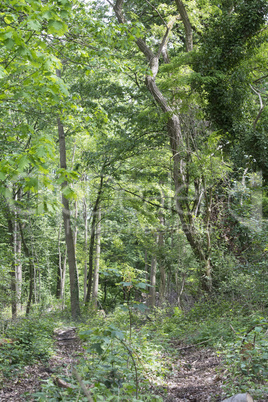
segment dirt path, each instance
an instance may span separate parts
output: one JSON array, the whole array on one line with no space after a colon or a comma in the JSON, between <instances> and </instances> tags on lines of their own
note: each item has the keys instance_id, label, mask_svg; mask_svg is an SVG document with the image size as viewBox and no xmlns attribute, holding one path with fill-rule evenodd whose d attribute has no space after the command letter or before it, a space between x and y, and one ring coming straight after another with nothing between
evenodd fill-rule
<instances>
[{"instance_id":1,"label":"dirt path","mask_svg":"<svg viewBox=\"0 0 268 402\"><path fill-rule=\"evenodd\" d=\"M210 349L182 348L177 345L174 345L178 357L172 365L172 371L167 383L168 394L164 399L165 402L218 402L222 400L221 396L220 378L217 373L217 369L220 365L220 358ZM57 382L66 377L70 377L72 368L83 353L83 349L77 336L75 328L62 328L54 331L55 343L55 354L46 365L40 364L25 367L24 374L14 380L7 381L4 386L0 391L0 402L29 402L35 400L30 396L40 388L42 381L47 380L52 377Z\"/></svg>"},{"instance_id":2,"label":"dirt path","mask_svg":"<svg viewBox=\"0 0 268 402\"><path fill-rule=\"evenodd\" d=\"M221 379L217 371L221 363L220 359L213 350L206 348L207 349L188 348L182 349L175 346L178 351L178 357L172 367L172 373L167 383L168 389L168 394L164 402L208 402L206 401L217 402L222 400L221 395Z\"/></svg>"},{"instance_id":3,"label":"dirt path","mask_svg":"<svg viewBox=\"0 0 268 402\"><path fill-rule=\"evenodd\" d=\"M66 377L70 376L72 366L74 365L78 358L84 352L77 337L75 328L62 328L54 331L55 343L56 341L55 350L55 356L52 357L47 364L38 364L31 366L25 366L24 373L14 380L6 380L4 386L0 391L0 402L4 402L8 401L13 402L29 402L34 400L30 395L40 389L42 381L47 380L52 376L56 379L66 376ZM28 394L24 396L25 392Z\"/></svg>"}]
</instances>

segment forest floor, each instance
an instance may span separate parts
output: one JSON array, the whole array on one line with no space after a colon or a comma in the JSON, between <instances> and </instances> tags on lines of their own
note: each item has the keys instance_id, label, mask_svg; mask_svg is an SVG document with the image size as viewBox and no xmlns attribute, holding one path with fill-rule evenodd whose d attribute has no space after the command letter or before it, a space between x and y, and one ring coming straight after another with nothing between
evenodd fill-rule
<instances>
[{"instance_id":1,"label":"forest floor","mask_svg":"<svg viewBox=\"0 0 268 402\"><path fill-rule=\"evenodd\" d=\"M174 344L174 348L178 351L176 360L172 365L172 374L167 380L167 387L168 395L164 400L167 402L180 402L184 401L199 402L205 402L209 401L214 402L222 401L221 394L221 377L219 373L219 369L221 366L221 359L211 348L198 348L195 346L188 346L182 347Z\"/></svg>"},{"instance_id":2,"label":"forest floor","mask_svg":"<svg viewBox=\"0 0 268 402\"><path fill-rule=\"evenodd\" d=\"M204 402L208 401L215 402L221 401L221 379L217 370L220 366L221 360L212 349L187 346L183 347L174 343L172 347L174 350L175 359L173 359L170 376L166 380L166 395L163 399L167 402L177 401L192 402ZM55 354L46 365L42 363L30 366L26 366L23 374L14 379L5 381L4 387L0 391L0 401L3 402L9 401L16 402L34 401L32 394L38 391L41 387L41 383L53 378L53 382L60 387L68 386L63 379L71 376L72 369L83 353L83 349L77 336L75 328L62 328L54 331L55 342Z\"/></svg>"},{"instance_id":3,"label":"forest floor","mask_svg":"<svg viewBox=\"0 0 268 402\"><path fill-rule=\"evenodd\" d=\"M4 386L0 391L0 402L4 402L8 401L13 402L28 402L36 400L31 395L39 390L42 382L46 381L52 377L54 382L60 386L64 387L63 377L71 377L72 368L75 364L83 352L80 341L76 335L76 330L72 327L68 328L63 328L54 330L54 335L56 343L55 348L55 354L45 365L41 363L25 367L23 374L18 376L16 379L6 380Z\"/></svg>"}]
</instances>

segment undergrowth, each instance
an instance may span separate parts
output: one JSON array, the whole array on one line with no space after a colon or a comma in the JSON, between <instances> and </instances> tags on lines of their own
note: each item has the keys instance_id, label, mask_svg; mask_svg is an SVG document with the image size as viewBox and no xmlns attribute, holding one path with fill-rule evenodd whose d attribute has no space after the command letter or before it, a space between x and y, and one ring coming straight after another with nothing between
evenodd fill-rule
<instances>
[{"instance_id":1,"label":"undergrowth","mask_svg":"<svg viewBox=\"0 0 268 402\"><path fill-rule=\"evenodd\" d=\"M106 401L162 401L165 394L165 380L173 357L178 358L178 350L174 349L171 341L175 339L180 342L182 346L191 345L201 348L207 347L215 349L222 357L222 365L219 370L224 397L241 392L250 392L253 397L264 400L268 399L267 381L268 375L268 328L266 312L239 303L218 298L219 299L197 303L187 313L176 307L141 311L138 306L121 306L105 317L94 310L84 312L79 322L75 324L84 349L84 354L75 368L65 380L72 386L68 389L60 388L55 384L52 378L44 382L41 389L34 395L35 401L89 401L84 390L88 390L93 402ZM10 375L10 364L13 372L22 369L24 365L49 359L53 351L52 333L55 326L66 325L69 318L62 313L41 317L32 317L10 324L0 336L13 342L0 348L0 369L3 377Z\"/></svg>"},{"instance_id":2,"label":"undergrowth","mask_svg":"<svg viewBox=\"0 0 268 402\"><path fill-rule=\"evenodd\" d=\"M22 372L24 367L41 361L43 362L48 360L51 356L53 352L53 342L52 335L55 323L48 317L47 318L35 316L32 316L28 318L22 318L12 321L3 321L1 326L0 341L0 368L1 382L3 382L5 378L15 376Z\"/></svg>"}]
</instances>

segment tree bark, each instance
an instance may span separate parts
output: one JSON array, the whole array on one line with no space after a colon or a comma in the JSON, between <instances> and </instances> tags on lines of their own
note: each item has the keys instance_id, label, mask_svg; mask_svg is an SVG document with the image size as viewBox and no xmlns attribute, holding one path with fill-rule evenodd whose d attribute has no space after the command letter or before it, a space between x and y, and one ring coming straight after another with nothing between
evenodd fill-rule
<instances>
[{"instance_id":1,"label":"tree bark","mask_svg":"<svg viewBox=\"0 0 268 402\"><path fill-rule=\"evenodd\" d=\"M187 52L193 50L193 36L191 24L186 10L184 5L182 1L180 0L175 0L176 2L178 12L179 12L183 22L185 30L185 38L186 50Z\"/></svg>"},{"instance_id":2,"label":"tree bark","mask_svg":"<svg viewBox=\"0 0 268 402\"><path fill-rule=\"evenodd\" d=\"M17 300L16 295L17 297L16 290L16 281L15 260L15 253L12 253L12 258L10 274L11 282L10 281L11 297L11 301L12 319L15 319L17 316ZM14 227L12 217L9 210L7 221L8 221L8 227L10 243L11 250L14 251L15 241L14 242L15 237L14 232Z\"/></svg>"},{"instance_id":3,"label":"tree bark","mask_svg":"<svg viewBox=\"0 0 268 402\"><path fill-rule=\"evenodd\" d=\"M152 257L151 263L150 274L150 286L149 291L148 302L147 304L149 308L151 308L155 307L156 301L156 277L157 259L155 253ZM155 242L157 246L158 244L159 238L159 234L157 233L155 236Z\"/></svg>"},{"instance_id":4,"label":"tree bark","mask_svg":"<svg viewBox=\"0 0 268 402\"><path fill-rule=\"evenodd\" d=\"M98 294L99 274L100 254L101 248L101 207L99 207L98 212L98 221L96 227L96 247L95 264L93 280L92 298L94 306L97 307L98 298Z\"/></svg>"},{"instance_id":5,"label":"tree bark","mask_svg":"<svg viewBox=\"0 0 268 402\"><path fill-rule=\"evenodd\" d=\"M77 272L74 239L71 223L71 213L68 200L62 192L62 201L63 207L62 212L64 224L65 236L69 269L70 287L71 308L72 318L76 319L80 316L79 295L78 277ZM66 153L65 136L64 129L61 121L59 117L57 118L58 132L59 141L60 159L60 165L61 169L67 169L66 157ZM65 180L62 184L62 191L68 183ZM60 78L60 72L58 69L57 74Z\"/></svg>"},{"instance_id":6,"label":"tree bark","mask_svg":"<svg viewBox=\"0 0 268 402\"><path fill-rule=\"evenodd\" d=\"M21 222L19 222L19 226L22 243L24 252L26 257L27 257L29 266L29 291L27 304L26 309L26 316L29 315L32 301L33 301L34 291L34 268L32 258L30 254L30 252L24 237L23 228Z\"/></svg>"},{"instance_id":7,"label":"tree bark","mask_svg":"<svg viewBox=\"0 0 268 402\"><path fill-rule=\"evenodd\" d=\"M15 272L15 277L16 295L17 305L21 310L22 308L22 304L21 300L22 292L22 270L21 249L22 247L20 234L18 224L18 213L16 205L16 201L20 200L20 190L18 189L15 195L14 221L14 250Z\"/></svg>"},{"instance_id":8,"label":"tree bark","mask_svg":"<svg viewBox=\"0 0 268 402\"><path fill-rule=\"evenodd\" d=\"M166 286L166 274L165 270L163 254L164 240L164 232L163 234L164 226L165 222L162 210L160 210L159 218L159 222L161 226L159 232L158 239L158 243L160 255L159 262L160 281L159 292L159 299L160 303L163 303L165 298ZM161 205L164 206L164 195L162 191L161 192Z\"/></svg>"},{"instance_id":9,"label":"tree bark","mask_svg":"<svg viewBox=\"0 0 268 402\"><path fill-rule=\"evenodd\" d=\"M101 195L103 187L103 180L104 178L101 174L101 178L99 186L97 198L94 205L92 213L92 217L91 230L90 236L89 253L89 266L87 278L87 293L85 303L88 304L90 300L92 287L93 272L94 254L94 250L95 238L96 230L97 214L99 207Z\"/></svg>"},{"instance_id":10,"label":"tree bark","mask_svg":"<svg viewBox=\"0 0 268 402\"><path fill-rule=\"evenodd\" d=\"M84 301L86 301L87 289L87 256L88 238L88 223L87 204L86 199L84 199L84 205L83 203L84 212L83 210L84 222L84 246L85 254L84 273Z\"/></svg>"}]
</instances>

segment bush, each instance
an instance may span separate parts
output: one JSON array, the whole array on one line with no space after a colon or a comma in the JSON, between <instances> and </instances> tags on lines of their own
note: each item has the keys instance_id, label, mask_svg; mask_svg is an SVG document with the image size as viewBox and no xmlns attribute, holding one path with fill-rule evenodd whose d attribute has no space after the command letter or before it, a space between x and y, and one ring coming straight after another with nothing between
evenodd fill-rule
<instances>
[{"instance_id":1,"label":"bush","mask_svg":"<svg viewBox=\"0 0 268 402\"><path fill-rule=\"evenodd\" d=\"M36 363L36 360L41 361L48 360L53 351L53 340L52 335L53 333L54 321L43 318L39 318L35 316L31 316L30 318L22 318L15 321L10 324L1 335L3 339L8 339L10 343L4 343L0 348L0 369L4 376L10 376L17 371L21 369L26 365Z\"/></svg>"}]
</instances>

